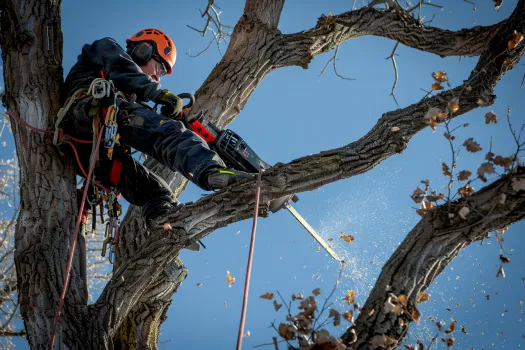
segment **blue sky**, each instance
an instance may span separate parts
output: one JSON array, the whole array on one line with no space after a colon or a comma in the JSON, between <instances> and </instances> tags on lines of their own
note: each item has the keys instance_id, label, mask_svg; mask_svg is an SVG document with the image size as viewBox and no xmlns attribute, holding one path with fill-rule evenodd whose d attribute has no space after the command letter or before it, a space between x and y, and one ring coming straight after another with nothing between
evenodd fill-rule
<instances>
[{"instance_id":1,"label":"blue sky","mask_svg":"<svg viewBox=\"0 0 525 350\"><path fill-rule=\"evenodd\" d=\"M243 111L230 127L244 137L267 163L286 162L302 156L341 146L360 138L377 122L381 114L398 108L389 95L394 77L391 61L385 59L396 43L382 38L361 38L341 45L337 62L339 73L357 80L348 81L337 78L330 68L319 78L320 73L333 52L316 57L307 70L296 67L283 68L269 74L253 93ZM441 173L441 162L451 162L449 147L440 126L434 134L429 128L416 135L402 155L394 156L366 174L329 185L316 191L300 194L296 208L324 238L332 238L337 252L349 263L343 272L344 277L335 294L334 306L342 312L347 309L340 300L348 289L356 290L358 303L363 304L384 263L406 234L420 219L409 196L422 179L428 178L435 189L443 191L447 180ZM467 329L468 334L456 333L456 348L515 349L525 346L522 301L525 301L525 265L523 235L525 224L519 223L506 232L504 245L512 262L506 266L506 279L495 277L499 264L499 245L493 239L467 248L449 266L428 291L431 295L430 301L420 306L422 324L412 326L411 332L428 344L436 329L426 317L447 321L456 320ZM217 231L203 241L209 248L199 253L183 252L181 257L190 274L175 297L161 334L161 349L232 349L236 342L250 235L251 221L244 221ZM172 36L179 52L173 73L162 81L163 87L177 93L196 91L221 57L213 48L194 59L185 52L198 53L208 42L185 25L204 27L198 9L204 9L207 2L139 1L63 2L64 70L68 72L84 44L109 35L125 45L125 39L143 27L157 27ZM245 330L252 334L243 341L244 349L269 342L276 333L269 325L285 321L285 310L275 312L270 302L258 297L266 292L280 292L286 300L299 291L308 296L315 287L324 291L317 299L322 302L333 286L338 273L338 264L323 252L316 252L318 246L289 213L283 211L259 221ZM472 136L485 148L480 154L460 153L458 170L467 169L474 173L488 149L491 137L495 154L510 155L515 148L503 116L511 105L514 125L520 127L525 121L525 90L519 90L525 67L519 66L504 77L495 92L498 97L495 106L479 109L458 119L454 125L469 123L469 127L456 132L458 143ZM431 72L446 70L452 86L460 85L469 75L478 58L442 58L399 45L397 60L399 75L396 96L401 108L421 100L432 81ZM506 0L498 13L488 1L476 1L477 9L465 2L436 0L435 4L446 6L443 11L425 6L422 14L429 20L436 13L432 25L450 29L492 24L508 17L517 0ZM285 4L279 29L285 34L312 28L321 14L338 14L350 9L352 1L293 1ZM238 0L218 2L224 23L234 25L242 14L243 2ZM195 201L203 192L191 185L181 197L181 201ZM499 117L499 124L485 125L483 115L492 109ZM353 234L356 239L352 246L338 239L341 232ZM237 280L231 288L226 282L227 269ZM6 158L11 150L4 147L0 156ZM347 325L343 322L334 333L340 334Z\"/></svg>"}]
</instances>

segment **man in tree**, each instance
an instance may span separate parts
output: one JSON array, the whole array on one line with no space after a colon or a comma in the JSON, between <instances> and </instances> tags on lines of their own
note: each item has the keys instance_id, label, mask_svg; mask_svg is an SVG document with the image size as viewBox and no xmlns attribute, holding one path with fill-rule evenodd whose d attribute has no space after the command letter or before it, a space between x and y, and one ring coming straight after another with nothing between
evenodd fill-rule
<instances>
[{"instance_id":1,"label":"man in tree","mask_svg":"<svg viewBox=\"0 0 525 350\"><path fill-rule=\"evenodd\" d=\"M104 78L112 81L117 91L123 92L128 97L134 93L137 102L121 100L120 111L127 110L130 114L120 113L117 117L118 128L121 144L134 148L154 158L172 170L177 171L203 189L214 190L227 186L249 175L231 170L225 171L225 165L218 155L196 134L185 128L182 122L175 120L182 113L182 99L167 90L161 90L159 82L161 77L171 73L176 60L176 48L172 40L162 31L155 29L143 29L127 40L127 48L126 52L114 39L104 38L84 46L76 64L72 68L65 81L65 92L70 99L79 89L87 90L95 78ZM112 160L101 153L95 172L97 180L116 186L130 203L142 207L142 213L148 225L156 226L165 214L177 205L168 185L159 177L151 172L133 158L125 147L116 147ZM62 124L67 133L82 139L92 140L93 136L93 108L97 109L92 96L82 91L79 101L73 105ZM90 144L77 143L77 147L82 167L88 169L92 148ZM163 106L161 110L166 117L160 115L144 102L152 101ZM115 173L114 161L122 164L121 170Z\"/></svg>"}]
</instances>

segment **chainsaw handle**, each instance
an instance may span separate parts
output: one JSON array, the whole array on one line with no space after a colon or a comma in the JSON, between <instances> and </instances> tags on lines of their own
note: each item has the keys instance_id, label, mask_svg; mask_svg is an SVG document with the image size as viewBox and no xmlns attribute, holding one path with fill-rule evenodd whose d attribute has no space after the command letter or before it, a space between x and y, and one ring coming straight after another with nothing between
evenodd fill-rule
<instances>
[{"instance_id":1,"label":"chainsaw handle","mask_svg":"<svg viewBox=\"0 0 525 350\"><path fill-rule=\"evenodd\" d=\"M190 128L187 116L191 110L195 102L195 96L189 93L182 93L177 95L181 100L187 99L191 101L188 104L184 105L181 112L175 119L180 120L183 122L186 127L186 128Z\"/></svg>"},{"instance_id":2,"label":"chainsaw handle","mask_svg":"<svg viewBox=\"0 0 525 350\"><path fill-rule=\"evenodd\" d=\"M191 101L187 104L183 106L183 110L192 108L195 102L195 96L189 93L182 93L177 95L177 96L183 100L186 99L190 100Z\"/></svg>"}]
</instances>

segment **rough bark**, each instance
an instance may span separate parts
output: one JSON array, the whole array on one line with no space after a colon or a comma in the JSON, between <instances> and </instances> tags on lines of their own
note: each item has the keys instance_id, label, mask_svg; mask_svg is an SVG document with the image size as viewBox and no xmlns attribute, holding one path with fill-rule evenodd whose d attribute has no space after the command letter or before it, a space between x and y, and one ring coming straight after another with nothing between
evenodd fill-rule
<instances>
[{"instance_id":1,"label":"rough bark","mask_svg":"<svg viewBox=\"0 0 525 350\"><path fill-rule=\"evenodd\" d=\"M260 1L248 0L244 14L237 24L225 55L198 91L193 116L201 113L220 126L226 125L237 115L261 80L271 71L284 66L299 65L306 68L312 57L333 48L343 41L366 35L384 36L416 48L442 55L483 55L467 83L453 90L397 111L386 113L372 130L361 139L344 147L276 166L266 173L263 179L262 203L286 194L310 190L338 180L363 173L390 156L402 151L412 136L425 127L424 114L430 106L443 107L452 96L460 95L460 109L454 117L474 109L480 96L488 105L494 101L493 90L503 73L510 68L503 60L515 63L523 56L524 46L508 52L503 47L513 29L523 30L525 0L521 0L511 18L497 25L453 32L421 26L398 10L361 9L336 16L322 17L315 28L297 34L283 35L277 28L284 1ZM174 229L169 232L152 232L147 236L137 208L130 208L120 233L119 258L112 278L95 304L87 307L85 282L80 279L78 263L74 264L62 319L62 341L71 348L80 348L90 344L91 348L124 348L134 344L143 348L156 348L159 329L172 298L187 272L176 256L186 245L218 228L253 216L254 180L248 180L229 189L187 205L168 217ZM42 134L31 132L13 123L21 171L21 212L17 227L16 260L22 313L31 347L48 347L51 328L63 282L66 258L70 250L75 217L74 170L69 160L59 158L51 146L32 149L45 141ZM34 126L45 129L50 127L58 109L59 86L61 81L62 39L60 29L60 1L27 2L3 1L0 37L4 62L6 93L4 100L7 109ZM363 322L359 330L365 339L380 331L395 335L396 330L384 326L393 324L386 314L387 323L380 319L372 325ZM521 197L511 192L500 221L510 223L523 217L507 213L514 204L518 214L524 211ZM149 163L180 191L185 182L153 161ZM370 305L377 305L379 299L371 299ZM400 127L400 132L392 132L391 127ZM262 215L267 214L263 204Z\"/></svg>"},{"instance_id":2,"label":"rough bark","mask_svg":"<svg viewBox=\"0 0 525 350\"><path fill-rule=\"evenodd\" d=\"M20 167L20 210L15 233L15 257L21 314L24 320L28 341L33 348L48 347L52 325L63 283L66 264L64 257L69 253L76 215L75 172L70 159L60 159L53 148L44 144L50 140L43 134L32 131L11 119ZM62 59L62 46L60 1L25 2L3 1L0 21L2 30L0 34L6 91L3 99L4 107L36 128L49 129L59 108L59 94L63 73L61 65ZM78 259L75 259L72 270L70 287L66 296L65 315L71 311L68 305L86 304L87 288L79 273ZM65 332L77 333L72 329L67 329L70 324L63 324ZM71 327L81 327L77 323Z\"/></svg>"},{"instance_id":3,"label":"rough bark","mask_svg":"<svg viewBox=\"0 0 525 350\"><path fill-rule=\"evenodd\" d=\"M447 204L438 207L427 213L423 218L409 233L384 266L378 279L359 315L352 330L357 334L357 342L352 345L351 349L373 349L372 340L375 336L386 335L397 341L402 341L410 324L414 321L411 315L417 308L416 303L419 293L423 293L461 250L472 243L483 239L487 233L509 225L525 218L525 191L513 189L513 182L525 179L525 167L519 167L512 173L501 178L470 197L466 197L451 204L453 214L463 207L468 207L470 211L465 220L456 215L451 221L448 216L449 208ZM396 296L403 294L407 296L407 312L400 315L385 311L385 304L390 292ZM343 337L348 344L354 336L348 332ZM367 316L374 310L372 317Z\"/></svg>"}]
</instances>

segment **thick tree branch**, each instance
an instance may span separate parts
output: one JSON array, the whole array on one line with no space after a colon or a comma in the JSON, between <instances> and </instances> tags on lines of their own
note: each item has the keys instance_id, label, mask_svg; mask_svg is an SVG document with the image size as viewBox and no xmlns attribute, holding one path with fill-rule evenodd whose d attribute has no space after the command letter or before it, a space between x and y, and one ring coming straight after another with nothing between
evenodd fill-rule
<instances>
[{"instance_id":1,"label":"thick tree branch","mask_svg":"<svg viewBox=\"0 0 525 350\"><path fill-rule=\"evenodd\" d=\"M479 26L458 31L451 31L433 27L427 27L423 25L403 10L394 8L387 10L364 7L358 10L351 11L338 15L321 16L314 28L294 34L284 35L282 50L280 56L276 58L276 65L295 65L306 67L314 56L328 51L345 41L368 35L384 37L397 41L407 46L442 56L478 56L483 52L489 42L501 27L505 26L506 20L491 26L483 27Z\"/></svg>"},{"instance_id":2,"label":"thick tree branch","mask_svg":"<svg viewBox=\"0 0 525 350\"><path fill-rule=\"evenodd\" d=\"M412 320L412 311L416 309L417 297L424 291L463 248L474 242L484 238L487 233L512 224L525 218L525 190L516 191L512 185L517 181L525 181L525 167L519 167L512 173L503 177L471 196L452 203L453 212L457 212L460 208L466 207L471 210L464 220L457 215L450 221L449 216L449 208L446 204L427 212L424 217L409 233L385 265L353 328L357 335L357 341L351 349L372 349L371 340L375 336L384 334L401 342ZM385 310L384 306L390 293L396 295L405 294L408 301L407 312L400 315ZM347 343L352 338L347 331L343 338L347 337ZM368 315L374 310L372 318Z\"/></svg>"}]
</instances>

